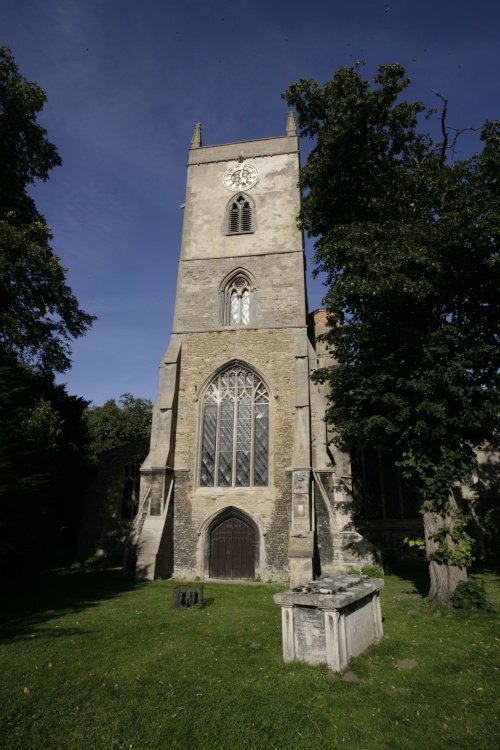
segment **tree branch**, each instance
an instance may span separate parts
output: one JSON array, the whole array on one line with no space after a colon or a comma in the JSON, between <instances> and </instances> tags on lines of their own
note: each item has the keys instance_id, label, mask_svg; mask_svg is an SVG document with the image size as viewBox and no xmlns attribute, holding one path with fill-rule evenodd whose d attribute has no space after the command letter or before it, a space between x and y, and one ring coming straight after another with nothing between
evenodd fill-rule
<instances>
[{"instance_id":1,"label":"tree branch","mask_svg":"<svg viewBox=\"0 0 500 750\"><path fill-rule=\"evenodd\" d=\"M433 89L433 93L443 102L443 107L441 113L441 128L443 139L442 143L440 145L440 155L439 162L441 169L443 166L445 161L446 155L446 151L448 147L448 134L446 126L446 117L447 113L448 101L442 94L434 90Z\"/></svg>"},{"instance_id":2,"label":"tree branch","mask_svg":"<svg viewBox=\"0 0 500 750\"><path fill-rule=\"evenodd\" d=\"M444 164L446 156L446 151L450 149L454 150L459 137L463 133L468 131L472 132L476 132L480 129L471 127L465 128L453 128L446 125L446 120L448 104L448 100L439 92L433 89L433 93L442 100L443 104L440 121L443 140L433 152L440 151L440 156L439 160L440 168L442 168ZM449 142L449 131L455 131L455 134L451 142Z\"/></svg>"}]
</instances>

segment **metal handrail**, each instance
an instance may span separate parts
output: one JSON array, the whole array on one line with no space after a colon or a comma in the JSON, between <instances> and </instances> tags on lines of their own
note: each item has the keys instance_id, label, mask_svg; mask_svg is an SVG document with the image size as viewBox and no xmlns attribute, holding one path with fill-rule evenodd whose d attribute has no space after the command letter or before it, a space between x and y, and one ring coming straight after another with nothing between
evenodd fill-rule
<instances>
[{"instance_id":1,"label":"metal handrail","mask_svg":"<svg viewBox=\"0 0 500 750\"><path fill-rule=\"evenodd\" d=\"M174 477L172 474L169 489L167 495L167 496L163 504L162 512L161 516L164 517L168 512L169 507L174 485Z\"/></svg>"},{"instance_id":2,"label":"metal handrail","mask_svg":"<svg viewBox=\"0 0 500 750\"><path fill-rule=\"evenodd\" d=\"M150 496L153 487L149 486L143 499L133 520L129 535L129 540L131 540L134 535L139 536L141 532L147 512L145 514L144 512L146 505L149 501Z\"/></svg>"}]
</instances>

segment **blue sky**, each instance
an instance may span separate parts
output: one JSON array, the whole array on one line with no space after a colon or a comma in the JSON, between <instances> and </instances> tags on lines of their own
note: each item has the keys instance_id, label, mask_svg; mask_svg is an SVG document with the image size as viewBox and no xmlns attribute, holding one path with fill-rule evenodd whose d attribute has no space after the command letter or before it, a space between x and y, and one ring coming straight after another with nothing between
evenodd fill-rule
<instances>
[{"instance_id":1,"label":"blue sky","mask_svg":"<svg viewBox=\"0 0 500 750\"><path fill-rule=\"evenodd\" d=\"M449 124L457 127L480 126L486 119L500 119L500 4L492 0L433 0L308 0L254 0L250 2L219 0L0 0L0 42L11 47L23 75L44 87L49 100L40 118L65 163L33 191L36 203L54 231L53 248L68 269L68 280L83 309L99 317L89 334L73 344L73 368L61 377L71 392L98 404L124 393L155 399L159 360L168 343L172 321L185 185L187 152L195 120L202 121L204 145L284 134L287 107L279 94L298 77L327 81L338 67L364 59L366 76L372 76L378 64L398 62L405 66L412 81L408 96L435 105L434 89L449 98ZM312 280L308 261L310 309L320 306L323 291L319 280ZM466 156L477 147L477 136L469 133L459 143L459 155Z\"/></svg>"}]
</instances>

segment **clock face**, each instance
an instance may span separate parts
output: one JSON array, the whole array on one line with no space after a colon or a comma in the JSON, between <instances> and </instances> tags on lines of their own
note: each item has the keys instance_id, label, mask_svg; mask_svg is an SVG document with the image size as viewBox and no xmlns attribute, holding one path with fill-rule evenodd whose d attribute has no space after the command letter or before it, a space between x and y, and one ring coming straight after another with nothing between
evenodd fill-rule
<instances>
[{"instance_id":1,"label":"clock face","mask_svg":"<svg viewBox=\"0 0 500 750\"><path fill-rule=\"evenodd\" d=\"M238 191L250 189L252 187L258 182L258 172L255 166L242 161L231 167L226 171L223 178L223 182L226 188L232 191Z\"/></svg>"}]
</instances>

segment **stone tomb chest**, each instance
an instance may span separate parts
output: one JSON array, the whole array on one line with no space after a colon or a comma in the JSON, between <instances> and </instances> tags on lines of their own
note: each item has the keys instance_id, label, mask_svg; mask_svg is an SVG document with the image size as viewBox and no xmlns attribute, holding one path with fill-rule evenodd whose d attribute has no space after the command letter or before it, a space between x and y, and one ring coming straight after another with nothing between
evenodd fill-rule
<instances>
[{"instance_id":1,"label":"stone tomb chest","mask_svg":"<svg viewBox=\"0 0 500 750\"><path fill-rule=\"evenodd\" d=\"M359 575L340 574L300 586L293 590L276 594L273 599L282 609L282 637L284 662L299 660L315 665L325 662L332 671L341 672L346 668L350 659L360 654L383 637L383 630L379 594L384 585L383 579L371 578Z\"/></svg>"}]
</instances>

